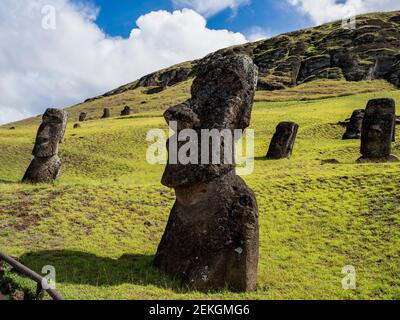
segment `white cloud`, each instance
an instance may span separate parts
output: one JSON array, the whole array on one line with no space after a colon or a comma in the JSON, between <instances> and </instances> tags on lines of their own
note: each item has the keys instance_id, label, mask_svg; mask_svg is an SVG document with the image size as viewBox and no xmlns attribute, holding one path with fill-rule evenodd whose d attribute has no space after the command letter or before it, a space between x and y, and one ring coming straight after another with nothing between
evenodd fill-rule
<instances>
[{"instance_id":1,"label":"white cloud","mask_svg":"<svg viewBox=\"0 0 400 320\"><path fill-rule=\"evenodd\" d=\"M267 39L271 37L271 33L269 31L257 26L255 26L251 28L246 32L245 31L246 38L251 42L255 42L260 40Z\"/></svg>"},{"instance_id":2,"label":"white cloud","mask_svg":"<svg viewBox=\"0 0 400 320\"><path fill-rule=\"evenodd\" d=\"M338 20L353 15L377 11L381 12L392 11L400 9L400 4L399 0L347 0L343 1L331 0L287 0L289 4L298 8L300 12L307 15L312 19L314 23L319 24L335 20Z\"/></svg>"},{"instance_id":3,"label":"white cloud","mask_svg":"<svg viewBox=\"0 0 400 320\"><path fill-rule=\"evenodd\" d=\"M238 8L243 5L249 4L251 0L172 0L174 5L178 8L190 8L201 14L206 17L212 16L226 9L230 9L234 11L234 15Z\"/></svg>"},{"instance_id":4,"label":"white cloud","mask_svg":"<svg viewBox=\"0 0 400 320\"><path fill-rule=\"evenodd\" d=\"M94 21L97 13L95 8L72 5L69 0L0 0L0 124L42 113L46 107L65 107L139 78L144 75L179 62L196 59L221 48L247 42L241 33L233 33L226 30L211 30L206 27L206 20L196 12L187 9L171 13L166 11L152 12L139 18L137 22L138 29L133 29L128 39L107 37ZM43 16L41 12L43 5L54 5L57 13L55 30L43 30L42 25Z\"/></svg>"}]
</instances>

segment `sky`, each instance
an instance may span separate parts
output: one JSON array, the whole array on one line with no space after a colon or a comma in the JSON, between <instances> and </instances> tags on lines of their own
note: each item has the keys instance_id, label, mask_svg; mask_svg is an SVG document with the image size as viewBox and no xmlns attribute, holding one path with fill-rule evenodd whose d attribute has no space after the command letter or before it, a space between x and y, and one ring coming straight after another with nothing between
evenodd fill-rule
<instances>
[{"instance_id":1,"label":"sky","mask_svg":"<svg viewBox=\"0 0 400 320\"><path fill-rule=\"evenodd\" d=\"M267 38L282 33L321 24L348 16L367 12L400 10L400 0L214 0L0 0L0 125L42 113L49 107L63 108L100 94L137 79L151 72L185 61L200 58L221 48Z\"/></svg>"}]
</instances>

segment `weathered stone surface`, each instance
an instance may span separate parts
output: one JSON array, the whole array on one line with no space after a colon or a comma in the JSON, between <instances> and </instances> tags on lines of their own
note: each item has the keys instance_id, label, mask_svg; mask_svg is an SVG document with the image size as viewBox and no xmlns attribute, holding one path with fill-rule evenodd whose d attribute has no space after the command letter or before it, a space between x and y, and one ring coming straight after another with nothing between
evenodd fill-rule
<instances>
[{"instance_id":1,"label":"weathered stone surface","mask_svg":"<svg viewBox=\"0 0 400 320\"><path fill-rule=\"evenodd\" d=\"M108 108L104 108L103 110L103 114L101 118L103 119L111 117L110 116L110 109Z\"/></svg>"},{"instance_id":2,"label":"weathered stone surface","mask_svg":"<svg viewBox=\"0 0 400 320\"><path fill-rule=\"evenodd\" d=\"M58 155L58 147L59 143L63 142L64 135L67 123L67 113L62 110L56 109L47 109L43 116L42 121L37 134L34 148L32 153L34 157L23 178L22 181L28 183L44 183L53 181L59 177L61 168L61 161Z\"/></svg>"},{"instance_id":3,"label":"weathered stone surface","mask_svg":"<svg viewBox=\"0 0 400 320\"><path fill-rule=\"evenodd\" d=\"M235 172L234 164L198 164L180 164L178 158L178 165L168 163L162 180L163 184L175 188L176 200L155 258L155 265L171 276L180 280L187 286L196 290L207 291L227 288L238 291L247 291L254 290L257 284L259 235L258 226L258 211L255 195ZM236 129L243 130L249 125L253 100L257 81L257 68L249 57L242 55L234 55L219 59L201 70L192 87L192 99L183 104L171 108L164 114L166 121L177 121L176 129L177 133L185 129L192 129L199 134L201 129L212 129L232 131Z\"/></svg>"},{"instance_id":4,"label":"weathered stone surface","mask_svg":"<svg viewBox=\"0 0 400 320\"><path fill-rule=\"evenodd\" d=\"M364 118L365 110L361 109L358 109L353 112L349 122L347 125L346 131L343 136L342 140L353 139L360 139L361 137L361 133L363 120Z\"/></svg>"},{"instance_id":5,"label":"weathered stone surface","mask_svg":"<svg viewBox=\"0 0 400 320\"><path fill-rule=\"evenodd\" d=\"M82 122L86 120L87 114L85 112L81 112L79 116L79 121Z\"/></svg>"},{"instance_id":6,"label":"weathered stone surface","mask_svg":"<svg viewBox=\"0 0 400 320\"><path fill-rule=\"evenodd\" d=\"M58 153L58 149L59 143L63 141L65 131L67 123L67 113L62 110L56 109L47 109L42 118L42 122L39 127L37 134L34 148L32 154L36 157L44 158L45 157L50 157Z\"/></svg>"},{"instance_id":7,"label":"weathered stone surface","mask_svg":"<svg viewBox=\"0 0 400 320\"><path fill-rule=\"evenodd\" d=\"M26 172L22 180L23 182L28 183L48 183L53 181L57 179L60 175L61 168L62 164L61 160L58 155L54 155L54 156L42 158L36 157L33 159Z\"/></svg>"},{"instance_id":8,"label":"weathered stone surface","mask_svg":"<svg viewBox=\"0 0 400 320\"><path fill-rule=\"evenodd\" d=\"M126 106L125 106L123 110L121 112L121 116L126 116L130 115L131 109L130 111L130 107Z\"/></svg>"},{"instance_id":9,"label":"weathered stone surface","mask_svg":"<svg viewBox=\"0 0 400 320\"><path fill-rule=\"evenodd\" d=\"M267 155L267 159L278 159L287 158L291 156L297 133L299 125L293 122L280 122L276 128L276 131L271 141Z\"/></svg>"},{"instance_id":10,"label":"weathered stone surface","mask_svg":"<svg viewBox=\"0 0 400 320\"><path fill-rule=\"evenodd\" d=\"M158 249L155 261L156 265L171 276L182 280L185 284L194 289L207 291L213 289L223 288L227 285L230 289L240 291L248 291L256 289L257 279L258 251L258 212L256 200L253 192L249 189L241 178L231 172L207 183L202 183L176 189L177 200L171 212L167 227Z\"/></svg>"},{"instance_id":11,"label":"weathered stone surface","mask_svg":"<svg viewBox=\"0 0 400 320\"><path fill-rule=\"evenodd\" d=\"M174 107L166 111L164 115L168 123L173 120L179 121L177 125L197 130L199 137L201 129L226 129L230 130L239 129L244 129L249 126L253 100L257 84L257 69L250 58L242 55L235 55L230 57L219 59L200 70L198 77L194 80L192 88L192 99L183 104ZM234 163L228 164L222 161L218 164L205 164L201 165L193 164L184 165L180 164L168 164L162 179L163 184L170 187L178 187L196 182L207 181L226 173L234 168ZM199 143L199 150L203 150L207 147ZM224 150L221 144L221 160L224 156ZM211 157L212 144L210 139L209 148ZM170 139L169 144L175 140L175 136ZM201 152L198 152L200 164Z\"/></svg>"},{"instance_id":12,"label":"weathered stone surface","mask_svg":"<svg viewBox=\"0 0 400 320\"><path fill-rule=\"evenodd\" d=\"M357 161L362 162L366 162L371 161L376 162L395 161L398 159L391 155L393 135L394 135L395 121L395 103L393 99L373 99L368 102L362 126L361 145L361 151L362 157Z\"/></svg>"}]
</instances>

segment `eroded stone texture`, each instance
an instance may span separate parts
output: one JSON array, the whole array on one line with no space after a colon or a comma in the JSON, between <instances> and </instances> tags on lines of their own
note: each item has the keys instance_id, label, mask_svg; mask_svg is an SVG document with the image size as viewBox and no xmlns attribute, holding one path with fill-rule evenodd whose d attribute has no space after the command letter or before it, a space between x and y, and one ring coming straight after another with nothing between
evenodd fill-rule
<instances>
[{"instance_id":1,"label":"eroded stone texture","mask_svg":"<svg viewBox=\"0 0 400 320\"><path fill-rule=\"evenodd\" d=\"M259 240L257 203L254 194L240 177L235 174L235 164L206 164L202 165L180 164L178 158L178 165L168 164L163 176L162 183L167 186L175 188L176 198L166 229L157 251L154 264L171 276L180 280L189 287L197 290L206 291L227 288L237 291L253 291L257 285ZM231 132L235 129L244 129L249 125L254 94L257 84L257 68L249 57L242 55L232 55L218 60L206 66L195 80L192 87L192 99L180 105L168 109L165 114L166 122L177 121L176 132L186 129L193 129L198 133L203 129L225 129Z\"/></svg>"},{"instance_id":2,"label":"eroded stone texture","mask_svg":"<svg viewBox=\"0 0 400 320\"><path fill-rule=\"evenodd\" d=\"M43 116L41 125L38 130L35 143L34 148L32 153L34 157L23 178L22 181L28 183L39 183L50 182L58 178L61 170L61 161L58 155L58 149L59 143L63 142L64 135L67 123L67 113L62 110L56 109L47 109Z\"/></svg>"},{"instance_id":3,"label":"eroded stone texture","mask_svg":"<svg viewBox=\"0 0 400 320\"><path fill-rule=\"evenodd\" d=\"M361 145L361 151L362 157L357 161L362 162L375 161L373 162L399 161L395 156L391 155L392 146L392 142L394 134L395 122L395 103L393 99L373 99L368 102L362 126Z\"/></svg>"},{"instance_id":4,"label":"eroded stone texture","mask_svg":"<svg viewBox=\"0 0 400 320\"><path fill-rule=\"evenodd\" d=\"M362 125L364 117L365 112L366 111L362 109L358 109L353 112L349 122L347 125L347 127L346 131L343 136L342 140L353 139L360 139L361 137Z\"/></svg>"},{"instance_id":5,"label":"eroded stone texture","mask_svg":"<svg viewBox=\"0 0 400 320\"><path fill-rule=\"evenodd\" d=\"M278 159L287 158L291 156L293 149L299 126L299 125L293 122L280 122L276 128L276 131L271 141L268 152L266 157L269 159Z\"/></svg>"},{"instance_id":6,"label":"eroded stone texture","mask_svg":"<svg viewBox=\"0 0 400 320\"><path fill-rule=\"evenodd\" d=\"M101 118L103 119L111 117L110 116L110 109L108 108L104 108L103 110L103 114Z\"/></svg>"},{"instance_id":7,"label":"eroded stone texture","mask_svg":"<svg viewBox=\"0 0 400 320\"><path fill-rule=\"evenodd\" d=\"M130 111L130 107L126 106L125 106L123 110L121 112L121 116L126 116L130 115L131 109Z\"/></svg>"},{"instance_id":8,"label":"eroded stone texture","mask_svg":"<svg viewBox=\"0 0 400 320\"><path fill-rule=\"evenodd\" d=\"M187 128L196 130L200 138L202 129L211 129L226 130L231 132L235 129L245 129L249 125L255 89L257 85L257 68L249 57L242 55L234 55L227 58L221 58L198 70L198 76L194 81L191 89L192 97L189 101L169 109L165 112L164 116L167 121L176 120L180 129ZM169 161L162 179L163 184L170 187L178 187L196 182L207 181L226 173L235 168L234 163L230 164L222 161L218 164L191 165L173 164ZM202 153L207 147L199 142L199 163L203 162L200 158ZM220 160L224 158L224 146L221 142ZM211 160L212 143L211 138L208 145ZM175 141L173 136L168 143ZM169 154L170 160L173 155ZM224 137L220 137L223 142Z\"/></svg>"}]
</instances>

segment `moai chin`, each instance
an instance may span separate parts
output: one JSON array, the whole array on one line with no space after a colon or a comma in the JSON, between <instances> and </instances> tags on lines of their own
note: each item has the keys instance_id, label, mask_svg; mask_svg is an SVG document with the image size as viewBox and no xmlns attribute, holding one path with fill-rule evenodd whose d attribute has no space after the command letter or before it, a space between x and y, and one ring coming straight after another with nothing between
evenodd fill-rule
<instances>
[{"instance_id":1,"label":"moai chin","mask_svg":"<svg viewBox=\"0 0 400 320\"><path fill-rule=\"evenodd\" d=\"M267 159L277 159L288 158L291 156L293 149L298 130L299 125L293 122L280 122L276 128L276 131L271 141L267 155Z\"/></svg>"},{"instance_id":2,"label":"moai chin","mask_svg":"<svg viewBox=\"0 0 400 320\"><path fill-rule=\"evenodd\" d=\"M103 110L103 114L101 118L103 119L111 117L110 116L110 109L108 108L104 108Z\"/></svg>"},{"instance_id":3,"label":"moai chin","mask_svg":"<svg viewBox=\"0 0 400 320\"><path fill-rule=\"evenodd\" d=\"M162 180L162 184L175 189L176 201L171 211L168 223L155 257L155 265L172 277L180 280L188 287L196 290L207 291L228 288L235 291L250 291L255 289L257 284L259 239L258 214L257 202L254 193L236 173L234 164L181 164L178 159L177 165L168 162ZM190 100L167 110L163 116L170 125L172 120L177 122L176 134L186 129L192 129L199 134L202 129L233 130L238 129L243 130L249 126L254 95L258 77L258 70L250 58L244 55L232 55L217 60L200 68L191 90L192 96ZM204 148L200 143L199 156ZM169 159L174 151L169 150Z\"/></svg>"},{"instance_id":4,"label":"moai chin","mask_svg":"<svg viewBox=\"0 0 400 320\"><path fill-rule=\"evenodd\" d=\"M365 113L365 110L361 109L356 109L358 110L354 110L352 114L349 122L347 125L346 131L343 136L342 138L343 140L354 139L360 139L361 137L362 125Z\"/></svg>"},{"instance_id":5,"label":"moai chin","mask_svg":"<svg viewBox=\"0 0 400 320\"><path fill-rule=\"evenodd\" d=\"M26 183L44 183L56 180L59 176L62 164L61 160L58 156L58 149L59 143L63 142L64 135L67 123L67 114L65 111L57 109L47 109L42 118L42 122L38 130L34 147L32 154L34 157L23 178L22 181Z\"/></svg>"},{"instance_id":6,"label":"moai chin","mask_svg":"<svg viewBox=\"0 0 400 320\"><path fill-rule=\"evenodd\" d=\"M362 126L361 145L361 151L362 157L358 159L358 162L388 162L399 161L396 156L391 155L392 147L392 141L394 136L395 120L395 103L393 99L373 99L368 102Z\"/></svg>"}]
</instances>

